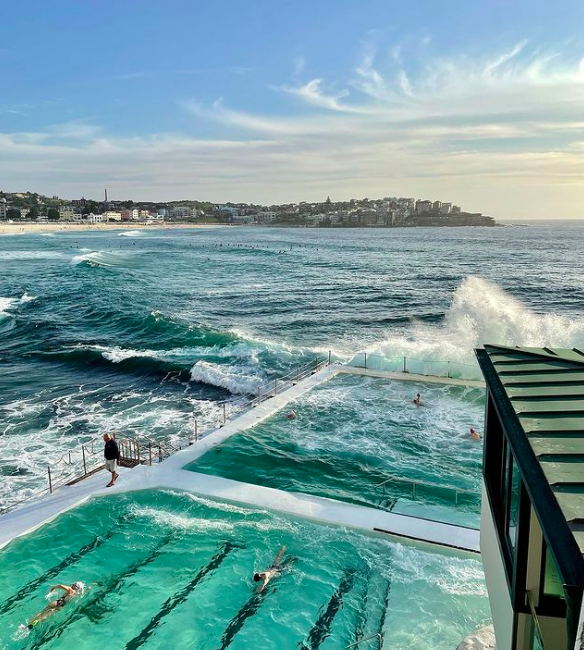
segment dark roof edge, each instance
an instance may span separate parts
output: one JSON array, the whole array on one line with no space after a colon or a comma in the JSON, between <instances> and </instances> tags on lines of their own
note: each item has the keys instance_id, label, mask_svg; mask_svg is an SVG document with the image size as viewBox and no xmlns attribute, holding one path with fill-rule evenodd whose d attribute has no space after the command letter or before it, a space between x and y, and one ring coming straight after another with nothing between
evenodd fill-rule
<instances>
[{"instance_id":1,"label":"dark roof edge","mask_svg":"<svg viewBox=\"0 0 584 650\"><path fill-rule=\"evenodd\" d=\"M584 561L579 548L535 454L529 442L516 413L486 349L476 349L475 353L489 390L492 396L495 408L506 433L514 455L517 459L521 475L541 526L543 534L551 550L565 584L584 586ZM492 346L503 349L516 351L516 348L504 348L500 346Z\"/></svg>"},{"instance_id":2,"label":"dark roof edge","mask_svg":"<svg viewBox=\"0 0 584 650\"><path fill-rule=\"evenodd\" d=\"M584 356L581 360L570 358L566 358L559 353L535 351L528 348L517 346L514 347L495 344L484 344L484 350L488 352L489 348L495 351L514 353L519 353L546 360L561 361L579 366L580 365L584 366ZM580 351L575 348L571 348L572 352L580 353Z\"/></svg>"}]
</instances>

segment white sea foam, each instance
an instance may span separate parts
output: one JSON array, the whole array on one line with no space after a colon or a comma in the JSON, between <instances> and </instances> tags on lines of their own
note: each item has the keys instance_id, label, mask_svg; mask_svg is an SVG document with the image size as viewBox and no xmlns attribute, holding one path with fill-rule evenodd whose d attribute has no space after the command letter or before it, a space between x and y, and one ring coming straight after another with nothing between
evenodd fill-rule
<instances>
[{"instance_id":1,"label":"white sea foam","mask_svg":"<svg viewBox=\"0 0 584 650\"><path fill-rule=\"evenodd\" d=\"M98 345L89 346L77 345L74 349L88 349L100 352L105 359L114 363L118 363L133 358L151 358L160 360L191 361L195 358L206 357L231 358L244 358L254 363L258 363L257 351L243 343L237 343L224 346L212 346L190 347L173 348L166 350L139 349L125 348L118 346L111 347Z\"/></svg>"},{"instance_id":2,"label":"white sea foam","mask_svg":"<svg viewBox=\"0 0 584 650\"><path fill-rule=\"evenodd\" d=\"M191 492L178 492L174 490L164 490L165 493L181 498L184 498L203 506L217 510L233 513L240 514L244 516L256 515L260 515L264 516L269 514L267 511L254 509L244 508L237 505L225 502L216 501L202 497Z\"/></svg>"},{"instance_id":3,"label":"white sea foam","mask_svg":"<svg viewBox=\"0 0 584 650\"><path fill-rule=\"evenodd\" d=\"M439 326L429 326L416 322L409 334L390 335L383 341L368 348L367 353L379 354L389 360L397 360L405 356L409 361L424 360L429 362L427 370L432 371L432 361L450 361L475 365L473 349L489 342L513 346L518 345L540 347L545 346L570 347L584 344L584 318L573 318L556 314L538 314L494 284L482 278L471 276L464 280L455 292L443 324Z\"/></svg>"},{"instance_id":4,"label":"white sea foam","mask_svg":"<svg viewBox=\"0 0 584 650\"><path fill-rule=\"evenodd\" d=\"M30 296L25 292L20 299L16 298L4 297L0 297L0 321L11 316L14 309L20 305L32 301L36 299L36 297Z\"/></svg>"},{"instance_id":5,"label":"white sea foam","mask_svg":"<svg viewBox=\"0 0 584 650\"><path fill-rule=\"evenodd\" d=\"M118 234L118 236L131 237L138 237L143 236L143 232L139 230L129 230L131 231L122 232Z\"/></svg>"},{"instance_id":6,"label":"white sea foam","mask_svg":"<svg viewBox=\"0 0 584 650\"><path fill-rule=\"evenodd\" d=\"M225 521L192 517L181 515L150 507L133 507L130 510L134 516L148 518L157 525L180 530L187 530L193 532L206 532L211 530L230 531L234 530L234 524Z\"/></svg>"},{"instance_id":7,"label":"white sea foam","mask_svg":"<svg viewBox=\"0 0 584 650\"><path fill-rule=\"evenodd\" d=\"M251 369L245 368L239 368L236 366L223 366L202 360L194 364L191 370L191 381L203 383L227 389L234 394L254 394L264 382L261 377L251 375L246 373Z\"/></svg>"},{"instance_id":8,"label":"white sea foam","mask_svg":"<svg viewBox=\"0 0 584 650\"><path fill-rule=\"evenodd\" d=\"M55 251L0 251L0 261L28 260L53 259L61 259L65 257L63 253Z\"/></svg>"}]
</instances>

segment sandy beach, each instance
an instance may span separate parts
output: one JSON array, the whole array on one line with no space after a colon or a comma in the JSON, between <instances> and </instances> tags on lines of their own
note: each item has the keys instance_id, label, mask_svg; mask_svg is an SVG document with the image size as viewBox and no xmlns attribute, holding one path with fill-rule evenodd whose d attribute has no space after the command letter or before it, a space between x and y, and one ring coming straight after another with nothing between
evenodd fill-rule
<instances>
[{"instance_id":1,"label":"sandy beach","mask_svg":"<svg viewBox=\"0 0 584 650\"><path fill-rule=\"evenodd\" d=\"M180 223L172 224L168 223L162 224L145 224L137 222L84 224L85 223L62 223L58 222L44 223L14 223L0 222L0 235L11 234L24 234L50 232L85 231L130 230L178 229L232 227L231 225L223 224L188 224Z\"/></svg>"}]
</instances>

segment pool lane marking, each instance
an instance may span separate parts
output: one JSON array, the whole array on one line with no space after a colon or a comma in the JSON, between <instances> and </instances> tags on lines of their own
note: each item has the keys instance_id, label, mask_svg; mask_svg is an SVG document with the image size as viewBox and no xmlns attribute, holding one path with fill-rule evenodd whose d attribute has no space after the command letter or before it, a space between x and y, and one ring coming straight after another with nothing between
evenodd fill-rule
<instances>
[{"instance_id":1,"label":"pool lane marking","mask_svg":"<svg viewBox=\"0 0 584 650\"><path fill-rule=\"evenodd\" d=\"M276 590L276 586L253 594L240 609L236 615L231 620L222 636L220 650L225 650L231 643L233 639L243 626L246 620L255 614L266 597L268 593L272 593ZM284 562L281 566L281 572L288 566L295 562L299 558L293 557Z\"/></svg>"},{"instance_id":2,"label":"pool lane marking","mask_svg":"<svg viewBox=\"0 0 584 650\"><path fill-rule=\"evenodd\" d=\"M58 638L68 629L71 624L84 617L86 617L93 622L95 622L104 616L94 616L90 608L100 604L110 592L118 588L121 583L127 578L135 575L140 568L152 562L161 554L163 549L175 538L171 533L162 539L149 554L146 558L133 563L125 570L106 581L101 585L102 589L89 600L84 599L76 610L61 624L56 627L56 629L50 628L31 646L31 650L34 650L41 647L46 643ZM35 630L39 630L38 626Z\"/></svg>"},{"instance_id":3,"label":"pool lane marking","mask_svg":"<svg viewBox=\"0 0 584 650\"><path fill-rule=\"evenodd\" d=\"M185 602L190 594L201 581L210 573L214 572L221 564L226 557L236 548L243 548L242 545L231 542L226 542L221 549L206 566L201 568L193 579L179 592L167 599L160 610L140 633L126 644L125 650L135 650L143 645L155 631L159 625L168 614L179 605Z\"/></svg>"},{"instance_id":4,"label":"pool lane marking","mask_svg":"<svg viewBox=\"0 0 584 650\"><path fill-rule=\"evenodd\" d=\"M50 568L40 576L30 581L26 584L16 593L6 599L0 606L0 615L7 613L26 596L33 592L36 588L57 575L66 568L75 564L81 560L85 555L99 547L103 544L119 531L114 528L106 533L103 537L97 536L88 544L76 551L72 553L58 564ZM121 516L116 523L116 527L126 523Z\"/></svg>"},{"instance_id":5,"label":"pool lane marking","mask_svg":"<svg viewBox=\"0 0 584 650\"><path fill-rule=\"evenodd\" d=\"M352 568L347 568L340 583L328 602L326 608L321 609L321 613L309 633L306 643L302 642L297 646L302 650L317 650L330 634L330 629L335 618L342 606L344 597L351 589L353 585L356 573L356 569Z\"/></svg>"}]
</instances>

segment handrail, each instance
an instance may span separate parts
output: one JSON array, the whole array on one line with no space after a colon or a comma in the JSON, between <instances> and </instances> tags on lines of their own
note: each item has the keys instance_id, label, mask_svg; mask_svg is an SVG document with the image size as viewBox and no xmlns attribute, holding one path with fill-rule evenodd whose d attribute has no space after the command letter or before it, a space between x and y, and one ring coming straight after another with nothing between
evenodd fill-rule
<instances>
[{"instance_id":1,"label":"handrail","mask_svg":"<svg viewBox=\"0 0 584 650\"><path fill-rule=\"evenodd\" d=\"M379 650L381 650L382 646L382 642L383 638L381 633L378 632L378 633L370 635L370 636L363 638L353 643L346 646L345 647L346 649L353 648L357 646L366 641L370 640L374 638L377 638L379 642Z\"/></svg>"},{"instance_id":2,"label":"handrail","mask_svg":"<svg viewBox=\"0 0 584 650\"><path fill-rule=\"evenodd\" d=\"M0 515L21 505L74 482L81 480L101 467L104 463L102 455L103 451L101 436L97 436L82 444L80 448L68 450L55 462L47 464L48 486L33 493L6 507L0 508ZM327 359L319 361L318 356L300 367L259 387L257 397L236 401L224 400L217 403L223 412L219 426L224 426L227 421L227 406L230 407L229 417L240 413L247 408L253 408L304 378L332 364L330 351ZM159 462L165 458L181 450L182 446L156 440L145 434L134 435L126 434L117 440L123 451L131 455L125 459L140 464L151 463L157 457ZM199 431L198 421L194 419L195 442L217 428L217 414L204 431ZM193 444L192 440L187 439L184 446ZM99 449L94 448L99 442Z\"/></svg>"},{"instance_id":3,"label":"handrail","mask_svg":"<svg viewBox=\"0 0 584 650\"><path fill-rule=\"evenodd\" d=\"M413 373L429 376L445 376L449 378L455 378L453 373L458 368L469 368L478 371L478 366L463 362L447 360L433 359L424 359L402 355L396 358L389 358L383 354L371 353L363 351L355 354L348 363L349 366L356 367L368 368L368 359L374 358L380 359L387 364L397 366L394 372L410 373L412 370L411 363L428 364L438 364L442 366L446 366L446 373L437 374L425 372L415 369ZM361 356L364 365L356 365ZM384 370L380 367L371 369Z\"/></svg>"},{"instance_id":4,"label":"handrail","mask_svg":"<svg viewBox=\"0 0 584 650\"><path fill-rule=\"evenodd\" d=\"M416 487L421 488L433 488L439 490L443 490L454 493L454 500L455 506L458 506L458 502L459 496L475 497L479 496L474 492L469 490L461 489L449 486L440 485L432 482L424 482L412 479L391 476L373 487L376 490L392 482L401 483L412 487L412 498L416 499Z\"/></svg>"}]
</instances>

